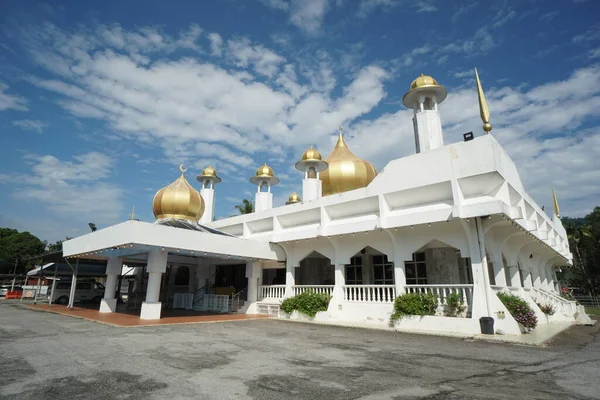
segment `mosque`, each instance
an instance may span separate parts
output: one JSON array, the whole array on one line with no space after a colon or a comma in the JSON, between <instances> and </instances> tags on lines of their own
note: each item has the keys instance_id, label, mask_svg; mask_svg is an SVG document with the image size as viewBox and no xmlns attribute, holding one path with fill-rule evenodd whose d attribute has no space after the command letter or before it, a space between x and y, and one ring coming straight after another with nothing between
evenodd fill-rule
<instances>
[{"instance_id":1,"label":"mosque","mask_svg":"<svg viewBox=\"0 0 600 400\"><path fill-rule=\"evenodd\" d=\"M458 318L439 314L416 318L404 318L394 324L399 330L479 334L481 317L492 317L497 331L515 335L525 332L497 297L498 291L515 294L526 300L543 324L576 320L576 304L559 297L556 271L573 263L566 234L560 219L558 203L554 194L554 216L548 217L526 192L516 166L491 133L490 115L481 83L475 71L484 135L464 134L464 142L445 144L439 107L448 91L430 76L421 75L413 81L403 99L404 105L414 111L413 120L416 154L390 161L381 171L351 152L341 131L333 151L325 158L313 146L305 151L295 166L303 175L301 196L293 192L284 206L274 208L271 188L280 182L272 168L265 163L249 181L256 186L253 212L213 221L217 184L222 181L213 167L207 167L197 178L201 186L199 193L186 179L183 167L179 178L156 193L153 203L155 224L131 220L66 241L63 245L65 257L74 265L79 257L107 260L106 289L100 312L116 312L115 288L123 263L143 263L138 282L145 296L141 305L140 319L159 319L165 305L209 311L266 314L291 318L278 310L283 299L309 290L332 295L327 311L316 314L316 321L389 326L395 297L405 293L426 292L437 295L440 310L450 294L458 294L467 309ZM551 304L558 312L546 317L539 304Z\"/></svg>"}]
</instances>

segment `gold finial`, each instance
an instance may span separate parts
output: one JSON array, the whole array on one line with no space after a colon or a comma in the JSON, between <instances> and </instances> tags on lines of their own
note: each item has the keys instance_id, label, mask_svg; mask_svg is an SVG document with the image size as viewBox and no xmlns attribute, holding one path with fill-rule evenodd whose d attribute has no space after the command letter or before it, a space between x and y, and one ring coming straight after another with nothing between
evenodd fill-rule
<instances>
[{"instance_id":1,"label":"gold finial","mask_svg":"<svg viewBox=\"0 0 600 400\"><path fill-rule=\"evenodd\" d=\"M558 219L559 217L560 219L560 211L558 202L555 191L556 190L552 189L553 199L554 209L554 213Z\"/></svg>"},{"instance_id":2,"label":"gold finial","mask_svg":"<svg viewBox=\"0 0 600 400\"><path fill-rule=\"evenodd\" d=\"M182 173L182 174L186 172L187 170L188 169L184 169L183 166L185 164L181 164L179 167L179 169Z\"/></svg>"},{"instance_id":3,"label":"gold finial","mask_svg":"<svg viewBox=\"0 0 600 400\"><path fill-rule=\"evenodd\" d=\"M134 215L135 209L135 203L132 208L132 211L130 216L130 220L134 220L135 218L135 213Z\"/></svg>"},{"instance_id":4,"label":"gold finial","mask_svg":"<svg viewBox=\"0 0 600 400\"><path fill-rule=\"evenodd\" d=\"M339 129L339 136L342 137L343 135L343 130L342 126L339 126L338 131Z\"/></svg>"},{"instance_id":5,"label":"gold finial","mask_svg":"<svg viewBox=\"0 0 600 400\"><path fill-rule=\"evenodd\" d=\"M480 80L477 69L475 67L475 71L477 87L479 103L480 112L480 116L483 123L483 129L487 134L492 130L492 126L490 123L490 114L489 110L485 96Z\"/></svg>"}]
</instances>

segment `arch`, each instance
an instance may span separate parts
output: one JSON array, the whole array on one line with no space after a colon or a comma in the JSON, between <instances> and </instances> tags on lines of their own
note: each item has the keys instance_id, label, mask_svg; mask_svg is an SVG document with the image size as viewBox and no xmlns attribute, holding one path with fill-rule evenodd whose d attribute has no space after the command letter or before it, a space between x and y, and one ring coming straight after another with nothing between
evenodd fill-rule
<instances>
[{"instance_id":1,"label":"arch","mask_svg":"<svg viewBox=\"0 0 600 400\"><path fill-rule=\"evenodd\" d=\"M386 255L392 262L394 258L394 244L390 236L382 231L376 231L374 232L356 234L352 236L344 238L344 242L338 244L338 249L339 249L337 262L341 264L350 264L350 258L365 247L369 246Z\"/></svg>"},{"instance_id":2,"label":"arch","mask_svg":"<svg viewBox=\"0 0 600 400\"><path fill-rule=\"evenodd\" d=\"M311 253L299 261L299 265L296 269L295 274L295 279L296 285L331 285L335 284L335 269L333 260L316 251L312 251Z\"/></svg>"}]
</instances>

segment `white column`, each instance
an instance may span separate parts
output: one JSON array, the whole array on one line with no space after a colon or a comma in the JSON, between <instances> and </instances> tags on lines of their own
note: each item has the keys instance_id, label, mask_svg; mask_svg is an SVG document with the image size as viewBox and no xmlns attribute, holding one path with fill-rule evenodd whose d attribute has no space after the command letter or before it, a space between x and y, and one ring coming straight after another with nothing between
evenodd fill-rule
<instances>
[{"instance_id":1,"label":"white column","mask_svg":"<svg viewBox=\"0 0 600 400\"><path fill-rule=\"evenodd\" d=\"M495 285L505 287L507 286L506 277L504 269L504 265L501 252L496 250L491 252L491 257L493 265L495 282Z\"/></svg>"},{"instance_id":2,"label":"white column","mask_svg":"<svg viewBox=\"0 0 600 400\"><path fill-rule=\"evenodd\" d=\"M537 288L541 288L541 279L537 263L531 262L530 260L530 268L532 272L532 281L533 287Z\"/></svg>"},{"instance_id":3,"label":"white column","mask_svg":"<svg viewBox=\"0 0 600 400\"><path fill-rule=\"evenodd\" d=\"M313 200L322 197L322 181L317 178L307 178L302 181L303 185L303 193L302 200L304 201Z\"/></svg>"},{"instance_id":4,"label":"white column","mask_svg":"<svg viewBox=\"0 0 600 400\"><path fill-rule=\"evenodd\" d=\"M118 281L118 277L122 271L122 259L117 257L108 258L106 270L107 277L105 285L105 290L104 297L101 301L99 312L102 313L110 313L115 312L116 308L117 300L115 297L116 287Z\"/></svg>"},{"instance_id":5,"label":"white column","mask_svg":"<svg viewBox=\"0 0 600 400\"><path fill-rule=\"evenodd\" d=\"M344 298L344 291L343 287L345 284L345 264L336 261L335 264L334 277L335 285L331 302L335 302L335 304L341 304Z\"/></svg>"},{"instance_id":6,"label":"white column","mask_svg":"<svg viewBox=\"0 0 600 400\"><path fill-rule=\"evenodd\" d=\"M293 287L295 284L295 268L293 264L291 262L289 258L288 259L286 263L286 292L285 297L291 297L294 295L293 291Z\"/></svg>"},{"instance_id":7,"label":"white column","mask_svg":"<svg viewBox=\"0 0 600 400\"><path fill-rule=\"evenodd\" d=\"M508 266L509 272L510 282L508 282L509 286L514 287L521 287L521 284L519 274L519 269L517 265L513 266Z\"/></svg>"},{"instance_id":8,"label":"white column","mask_svg":"<svg viewBox=\"0 0 600 400\"><path fill-rule=\"evenodd\" d=\"M443 138L441 120L439 112L436 110L416 110L414 116L413 121L417 142L416 141L417 152L424 152L443 147Z\"/></svg>"},{"instance_id":9,"label":"white column","mask_svg":"<svg viewBox=\"0 0 600 400\"><path fill-rule=\"evenodd\" d=\"M529 288L533 287L532 286L532 281L531 270L529 264L525 263L522 265L523 277L523 283L524 287Z\"/></svg>"},{"instance_id":10,"label":"white column","mask_svg":"<svg viewBox=\"0 0 600 400\"><path fill-rule=\"evenodd\" d=\"M148 254L147 271L149 275L146 296L146 301L142 303L140 318L143 319L160 319L162 305L159 300L160 296L160 288L162 275L166 270L168 252L163 250L155 249Z\"/></svg>"},{"instance_id":11,"label":"white column","mask_svg":"<svg viewBox=\"0 0 600 400\"><path fill-rule=\"evenodd\" d=\"M246 264L246 277L248 278L247 299L250 304L246 312L248 314L256 314L258 310L256 302L260 299L259 286L261 285L262 273L262 263L258 261L248 261Z\"/></svg>"},{"instance_id":12,"label":"white column","mask_svg":"<svg viewBox=\"0 0 600 400\"><path fill-rule=\"evenodd\" d=\"M212 222L214 218L214 213L215 203L214 201L215 197L215 193L214 189L202 187L200 193L203 199L205 204L205 208L204 212L201 217L199 223L204 224Z\"/></svg>"},{"instance_id":13,"label":"white column","mask_svg":"<svg viewBox=\"0 0 600 400\"><path fill-rule=\"evenodd\" d=\"M272 209L273 200L273 196L272 193L268 192L262 192L258 191L260 192L256 192L255 199L255 212L258 212L267 210Z\"/></svg>"},{"instance_id":14,"label":"white column","mask_svg":"<svg viewBox=\"0 0 600 400\"><path fill-rule=\"evenodd\" d=\"M490 317L493 315L489 298L490 295L494 295L490 288L489 281L487 259L485 249L484 233L482 227L481 220L478 216L475 220L469 245L470 247L472 272L473 278L473 300L472 317L477 320L481 317Z\"/></svg>"},{"instance_id":15,"label":"white column","mask_svg":"<svg viewBox=\"0 0 600 400\"><path fill-rule=\"evenodd\" d=\"M405 271L405 262L403 252L398 248L397 244L394 249L393 264L394 262L394 279L396 292L396 296L402 295L405 291L406 280Z\"/></svg>"}]
</instances>

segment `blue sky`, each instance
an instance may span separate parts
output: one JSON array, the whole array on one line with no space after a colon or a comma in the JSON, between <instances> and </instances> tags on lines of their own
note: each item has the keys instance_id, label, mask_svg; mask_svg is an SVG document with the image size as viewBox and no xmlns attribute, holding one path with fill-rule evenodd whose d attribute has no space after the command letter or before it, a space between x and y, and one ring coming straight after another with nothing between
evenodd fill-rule
<instances>
[{"instance_id":1,"label":"blue sky","mask_svg":"<svg viewBox=\"0 0 600 400\"><path fill-rule=\"evenodd\" d=\"M215 165L224 181L217 186L216 217L230 216L242 198L252 198L255 189L248 181L258 166L268 161L282 181L274 190L276 205L282 205L292 191L300 191L302 175L292 167L304 149L313 144L326 156L333 146L337 127L343 124L350 148L381 170L390 160L414 153L411 113L400 102L411 81L422 72L433 76L450 91L441 109L445 143L459 142L466 131L481 132L472 68L478 67L491 106L493 133L517 164L526 188L539 204L551 207L551 187L556 187L563 215L582 216L600 203L600 22L600 3L593 0L452 1L434 0L231 0L215 2L113 1L94 2L68 1L50 3L4 0L0 7L0 225L29 230L50 241L86 233L88 221L102 227L127 219L133 205L140 220L152 221L151 201L155 192L178 177L177 165L185 163L189 182L208 164Z\"/></svg>"}]
</instances>

